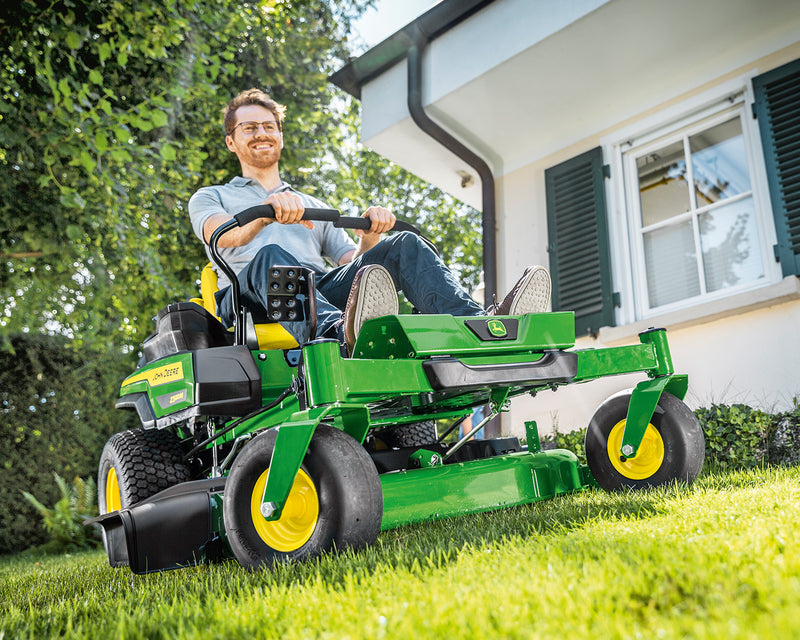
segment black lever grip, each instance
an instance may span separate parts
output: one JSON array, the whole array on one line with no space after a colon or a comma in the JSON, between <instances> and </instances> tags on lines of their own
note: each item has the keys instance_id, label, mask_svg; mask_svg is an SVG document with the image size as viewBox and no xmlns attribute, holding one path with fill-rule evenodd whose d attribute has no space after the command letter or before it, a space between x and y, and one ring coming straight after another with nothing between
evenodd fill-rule
<instances>
[{"instance_id":1,"label":"black lever grip","mask_svg":"<svg viewBox=\"0 0 800 640\"><path fill-rule=\"evenodd\" d=\"M248 208L232 216L237 222L239 226L243 226L259 218L275 218L275 213L272 205L262 204ZM320 221L329 221L333 222L340 218L339 210L331 209L306 208L303 217L304 220Z\"/></svg>"},{"instance_id":2,"label":"black lever grip","mask_svg":"<svg viewBox=\"0 0 800 640\"><path fill-rule=\"evenodd\" d=\"M347 217L341 216L339 211L334 209L306 208L302 219L313 221L331 221L336 227L368 230L372 224L369 219L362 217ZM246 209L232 216L240 227L260 218L275 218L274 206L267 204L261 204ZM419 235L423 235L416 227L407 222L397 219L391 231L409 231Z\"/></svg>"}]
</instances>

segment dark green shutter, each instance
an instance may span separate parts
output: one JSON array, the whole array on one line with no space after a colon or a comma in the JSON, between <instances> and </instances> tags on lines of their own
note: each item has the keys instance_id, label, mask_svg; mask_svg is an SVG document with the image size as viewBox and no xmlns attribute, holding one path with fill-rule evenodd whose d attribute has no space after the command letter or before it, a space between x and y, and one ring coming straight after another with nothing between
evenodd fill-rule
<instances>
[{"instance_id":1,"label":"dark green shutter","mask_svg":"<svg viewBox=\"0 0 800 640\"><path fill-rule=\"evenodd\" d=\"M598 147L545 171L548 223L548 249L550 253L550 268L553 281L553 309L559 311L575 311L576 335L596 334L601 326L614 326L613 294L606 211L602 149Z\"/></svg>"},{"instance_id":2,"label":"dark green shutter","mask_svg":"<svg viewBox=\"0 0 800 640\"><path fill-rule=\"evenodd\" d=\"M759 123L778 242L775 249L776 258L780 260L784 276L800 274L800 59L754 78L753 82L755 98L754 111Z\"/></svg>"}]
</instances>

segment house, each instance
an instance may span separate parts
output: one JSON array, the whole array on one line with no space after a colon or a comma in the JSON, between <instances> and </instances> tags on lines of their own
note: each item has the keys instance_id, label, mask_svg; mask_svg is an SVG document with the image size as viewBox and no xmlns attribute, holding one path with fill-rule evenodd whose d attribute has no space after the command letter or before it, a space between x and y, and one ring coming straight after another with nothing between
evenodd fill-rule
<instances>
[{"instance_id":1,"label":"house","mask_svg":"<svg viewBox=\"0 0 800 640\"><path fill-rule=\"evenodd\" d=\"M690 375L689 406L741 402L769 410L786 410L800 394L800 6L796 0L511 0L445 0L337 72L331 80L362 101L362 140L367 146L483 212L486 289L505 293L527 264L548 264L553 278L553 309L576 312L577 349L635 343L639 332L653 326L667 327L675 369ZM523 433L523 419L537 419L541 430L584 427L596 406L611 394L634 385L641 377L622 376L516 399L502 426L505 433Z\"/></svg>"}]
</instances>

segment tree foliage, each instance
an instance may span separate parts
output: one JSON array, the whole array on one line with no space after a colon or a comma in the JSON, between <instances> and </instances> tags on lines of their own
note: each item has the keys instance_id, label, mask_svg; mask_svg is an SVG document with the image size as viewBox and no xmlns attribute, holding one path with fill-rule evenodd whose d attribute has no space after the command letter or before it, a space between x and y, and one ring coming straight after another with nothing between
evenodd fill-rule
<instances>
[{"instance_id":1,"label":"tree foliage","mask_svg":"<svg viewBox=\"0 0 800 640\"><path fill-rule=\"evenodd\" d=\"M238 169L223 146L220 109L234 93L250 86L261 86L287 103L293 116L286 133L295 141L284 162L290 174L319 162L319 143L334 125L324 115L333 91L326 77L343 54L349 22L370 0L331 4L309 0L265 0L249 3L214 0L156 0L143 4L115 0L24 0L4 5L0 19L0 39L5 46L0 75L0 253L7 268L0 272L0 290L5 303L0 324L10 331L43 329L73 336L78 342L97 340L136 344L147 334L154 310L170 300L189 298L204 258L199 242L192 236L185 209L187 198L199 185L227 180Z\"/></svg>"}]
</instances>

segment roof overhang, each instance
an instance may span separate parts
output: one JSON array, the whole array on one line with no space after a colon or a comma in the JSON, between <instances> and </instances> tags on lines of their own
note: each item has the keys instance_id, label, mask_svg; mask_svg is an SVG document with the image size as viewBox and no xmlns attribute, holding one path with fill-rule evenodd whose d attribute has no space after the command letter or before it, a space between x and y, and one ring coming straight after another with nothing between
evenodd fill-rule
<instances>
[{"instance_id":1,"label":"roof overhang","mask_svg":"<svg viewBox=\"0 0 800 640\"><path fill-rule=\"evenodd\" d=\"M332 76L332 81L362 100L362 139L368 147L474 206L480 207L480 187L463 185L465 173L475 175L469 166L422 133L411 121L406 104L407 80L405 56L417 28L434 37L423 60L423 102L430 116L490 164L495 177L505 175L717 79L799 40L800 16L795 0L677 0L668 3L652 0L580 0L554 4L522 0L446 0Z\"/></svg>"}]
</instances>

